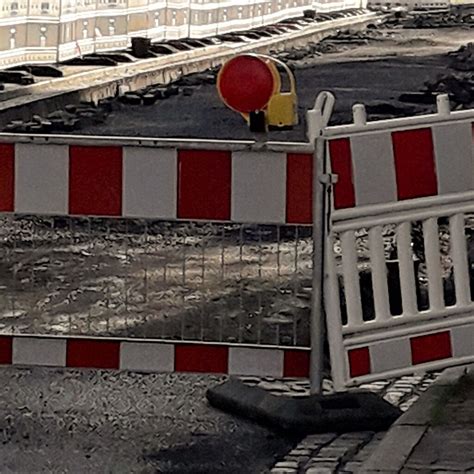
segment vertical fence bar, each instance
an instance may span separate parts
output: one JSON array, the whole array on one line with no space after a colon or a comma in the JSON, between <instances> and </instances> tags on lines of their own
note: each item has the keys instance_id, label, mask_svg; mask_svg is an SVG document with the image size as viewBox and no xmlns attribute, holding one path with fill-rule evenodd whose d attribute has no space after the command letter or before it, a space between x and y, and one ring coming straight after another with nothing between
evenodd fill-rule
<instances>
[{"instance_id":1,"label":"vertical fence bar","mask_svg":"<svg viewBox=\"0 0 474 474\"><path fill-rule=\"evenodd\" d=\"M464 226L465 226L465 219L464 214L457 214L449 218L451 239L451 254L453 262L456 299L456 306L467 306L470 302L470 281L468 267L468 260L466 238Z\"/></svg>"},{"instance_id":2,"label":"vertical fence bar","mask_svg":"<svg viewBox=\"0 0 474 474\"><path fill-rule=\"evenodd\" d=\"M334 255L334 239L330 234L326 240L324 252L325 256L324 297L325 304L326 320L330 350L331 372L332 378L336 391L341 391L345 389L345 374L344 349L342 333L341 303L339 293L339 286Z\"/></svg>"},{"instance_id":3,"label":"vertical fence bar","mask_svg":"<svg viewBox=\"0 0 474 474\"><path fill-rule=\"evenodd\" d=\"M324 253L325 225L325 209L326 205L325 196L325 186L323 183L323 177L325 174L325 153L326 141L321 137L317 137L315 144L315 151L313 155L313 201L312 205L313 215L313 256L311 324L310 322L311 334L310 386L311 394L321 394L322 392L324 353L324 327L323 294Z\"/></svg>"},{"instance_id":4,"label":"vertical fence bar","mask_svg":"<svg viewBox=\"0 0 474 474\"><path fill-rule=\"evenodd\" d=\"M411 222L404 222L397 226L397 250L399 265L399 277L402 300L403 316L414 316L417 312L416 285L414 269L413 253L411 243Z\"/></svg>"},{"instance_id":5,"label":"vertical fence bar","mask_svg":"<svg viewBox=\"0 0 474 474\"><path fill-rule=\"evenodd\" d=\"M385 258L384 245L381 226L376 226L369 229L369 246L371 266L371 275L373 288L373 292L375 313L375 317L377 321L384 321L390 319L391 315L390 311L388 289L387 274L387 270Z\"/></svg>"},{"instance_id":6,"label":"vertical fence bar","mask_svg":"<svg viewBox=\"0 0 474 474\"><path fill-rule=\"evenodd\" d=\"M352 230L341 233L341 246L344 286L346 298L347 312L347 326L354 328L359 327L363 325L363 314L362 310L360 286L359 274L357 266L357 258L355 234Z\"/></svg>"},{"instance_id":7,"label":"vertical fence bar","mask_svg":"<svg viewBox=\"0 0 474 474\"><path fill-rule=\"evenodd\" d=\"M440 310L444 308L443 295L442 273L441 268L438 229L437 218L430 218L423 221L423 228L426 262L428 281L428 287L430 306L430 310Z\"/></svg>"}]
</instances>

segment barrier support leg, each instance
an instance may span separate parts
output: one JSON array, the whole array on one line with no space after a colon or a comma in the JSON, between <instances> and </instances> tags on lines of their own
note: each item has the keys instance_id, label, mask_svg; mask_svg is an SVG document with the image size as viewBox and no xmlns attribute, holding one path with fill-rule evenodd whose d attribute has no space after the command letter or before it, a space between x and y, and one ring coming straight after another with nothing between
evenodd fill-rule
<instances>
[{"instance_id":1,"label":"barrier support leg","mask_svg":"<svg viewBox=\"0 0 474 474\"><path fill-rule=\"evenodd\" d=\"M317 137L315 151L313 158L313 257L312 286L311 329L310 385L312 394L318 395L322 394L322 390L324 355L325 327L324 322L323 299L324 251L324 243L326 232L325 212L326 206L326 188L325 177L327 177L327 172L325 164L325 140L321 137Z\"/></svg>"}]
</instances>

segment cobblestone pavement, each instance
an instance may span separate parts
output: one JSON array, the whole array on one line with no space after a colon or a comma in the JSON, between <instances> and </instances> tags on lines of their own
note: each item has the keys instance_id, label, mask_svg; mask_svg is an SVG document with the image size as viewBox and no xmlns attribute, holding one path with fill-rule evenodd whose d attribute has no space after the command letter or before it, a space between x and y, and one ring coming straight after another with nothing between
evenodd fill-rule
<instances>
[{"instance_id":1,"label":"cobblestone pavement","mask_svg":"<svg viewBox=\"0 0 474 474\"><path fill-rule=\"evenodd\" d=\"M277 458L292 449L298 440L283 437L257 425L213 409L206 403L205 392L211 386L223 381L226 377L184 374L143 374L108 371L2 367L0 371L0 473L47 473L128 474L132 473L201 474L250 474L263 472L271 467Z\"/></svg>"},{"instance_id":2,"label":"cobblestone pavement","mask_svg":"<svg viewBox=\"0 0 474 474\"><path fill-rule=\"evenodd\" d=\"M383 438L386 433L362 432L339 434L334 433L318 434L308 436L284 457L280 458L270 471L271 474L328 474L339 473L343 474L358 473L364 461L368 459ZM386 400L406 411L430 386L439 374L429 373L429 374L410 376L364 385L360 387L377 393ZM257 385L279 395L297 397L309 395L309 381L295 380L279 380L267 378L260 380L246 376L243 381L252 385ZM331 393L332 389L331 382L325 379L324 388L324 393Z\"/></svg>"}]
</instances>

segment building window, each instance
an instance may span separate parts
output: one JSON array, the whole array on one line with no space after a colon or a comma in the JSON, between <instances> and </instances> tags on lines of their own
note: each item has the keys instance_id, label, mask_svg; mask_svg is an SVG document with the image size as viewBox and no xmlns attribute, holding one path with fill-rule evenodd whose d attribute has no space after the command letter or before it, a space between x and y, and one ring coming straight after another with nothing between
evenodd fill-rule
<instances>
[{"instance_id":1,"label":"building window","mask_svg":"<svg viewBox=\"0 0 474 474\"><path fill-rule=\"evenodd\" d=\"M109 28L108 26L109 35L112 36L115 34L115 21L114 19L110 19L109 22Z\"/></svg>"},{"instance_id":2,"label":"building window","mask_svg":"<svg viewBox=\"0 0 474 474\"><path fill-rule=\"evenodd\" d=\"M47 38L46 36L47 28L44 26L43 25L40 29L40 47L46 47Z\"/></svg>"},{"instance_id":3,"label":"building window","mask_svg":"<svg viewBox=\"0 0 474 474\"><path fill-rule=\"evenodd\" d=\"M16 15L18 12L19 6L18 2L12 2L11 5L11 15Z\"/></svg>"},{"instance_id":4,"label":"building window","mask_svg":"<svg viewBox=\"0 0 474 474\"><path fill-rule=\"evenodd\" d=\"M15 28L11 28L10 31L10 49L14 49L16 46L16 39L15 34L16 36L16 30Z\"/></svg>"},{"instance_id":5,"label":"building window","mask_svg":"<svg viewBox=\"0 0 474 474\"><path fill-rule=\"evenodd\" d=\"M83 27L82 32L83 39L87 39L88 37L88 21L84 21L83 23Z\"/></svg>"},{"instance_id":6,"label":"building window","mask_svg":"<svg viewBox=\"0 0 474 474\"><path fill-rule=\"evenodd\" d=\"M45 2L41 3L41 13L44 14L48 13L50 9L50 4L48 2Z\"/></svg>"},{"instance_id":7,"label":"building window","mask_svg":"<svg viewBox=\"0 0 474 474\"><path fill-rule=\"evenodd\" d=\"M108 3L109 7L113 7L117 6L117 2L118 4L117 0L108 0Z\"/></svg>"},{"instance_id":8,"label":"building window","mask_svg":"<svg viewBox=\"0 0 474 474\"><path fill-rule=\"evenodd\" d=\"M160 23L160 14L161 13L157 12L156 11L154 19L154 23L155 27L159 27Z\"/></svg>"}]
</instances>

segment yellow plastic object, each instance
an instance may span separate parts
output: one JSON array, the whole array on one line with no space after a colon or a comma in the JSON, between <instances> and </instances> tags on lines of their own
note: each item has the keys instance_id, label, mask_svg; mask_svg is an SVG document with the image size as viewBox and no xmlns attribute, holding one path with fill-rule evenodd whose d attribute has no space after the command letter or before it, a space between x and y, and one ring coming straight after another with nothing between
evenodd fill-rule
<instances>
[{"instance_id":1,"label":"yellow plastic object","mask_svg":"<svg viewBox=\"0 0 474 474\"><path fill-rule=\"evenodd\" d=\"M281 127L291 127L297 125L298 121L297 106L297 99L295 79L291 71L286 64L276 59L267 57L271 61L270 65L273 73L278 75L279 78L280 90L272 96L267 107L267 122L269 126L280 128ZM280 74L277 69L277 65L281 67L284 70L288 77L289 85L289 91L281 92L281 79Z\"/></svg>"}]
</instances>

